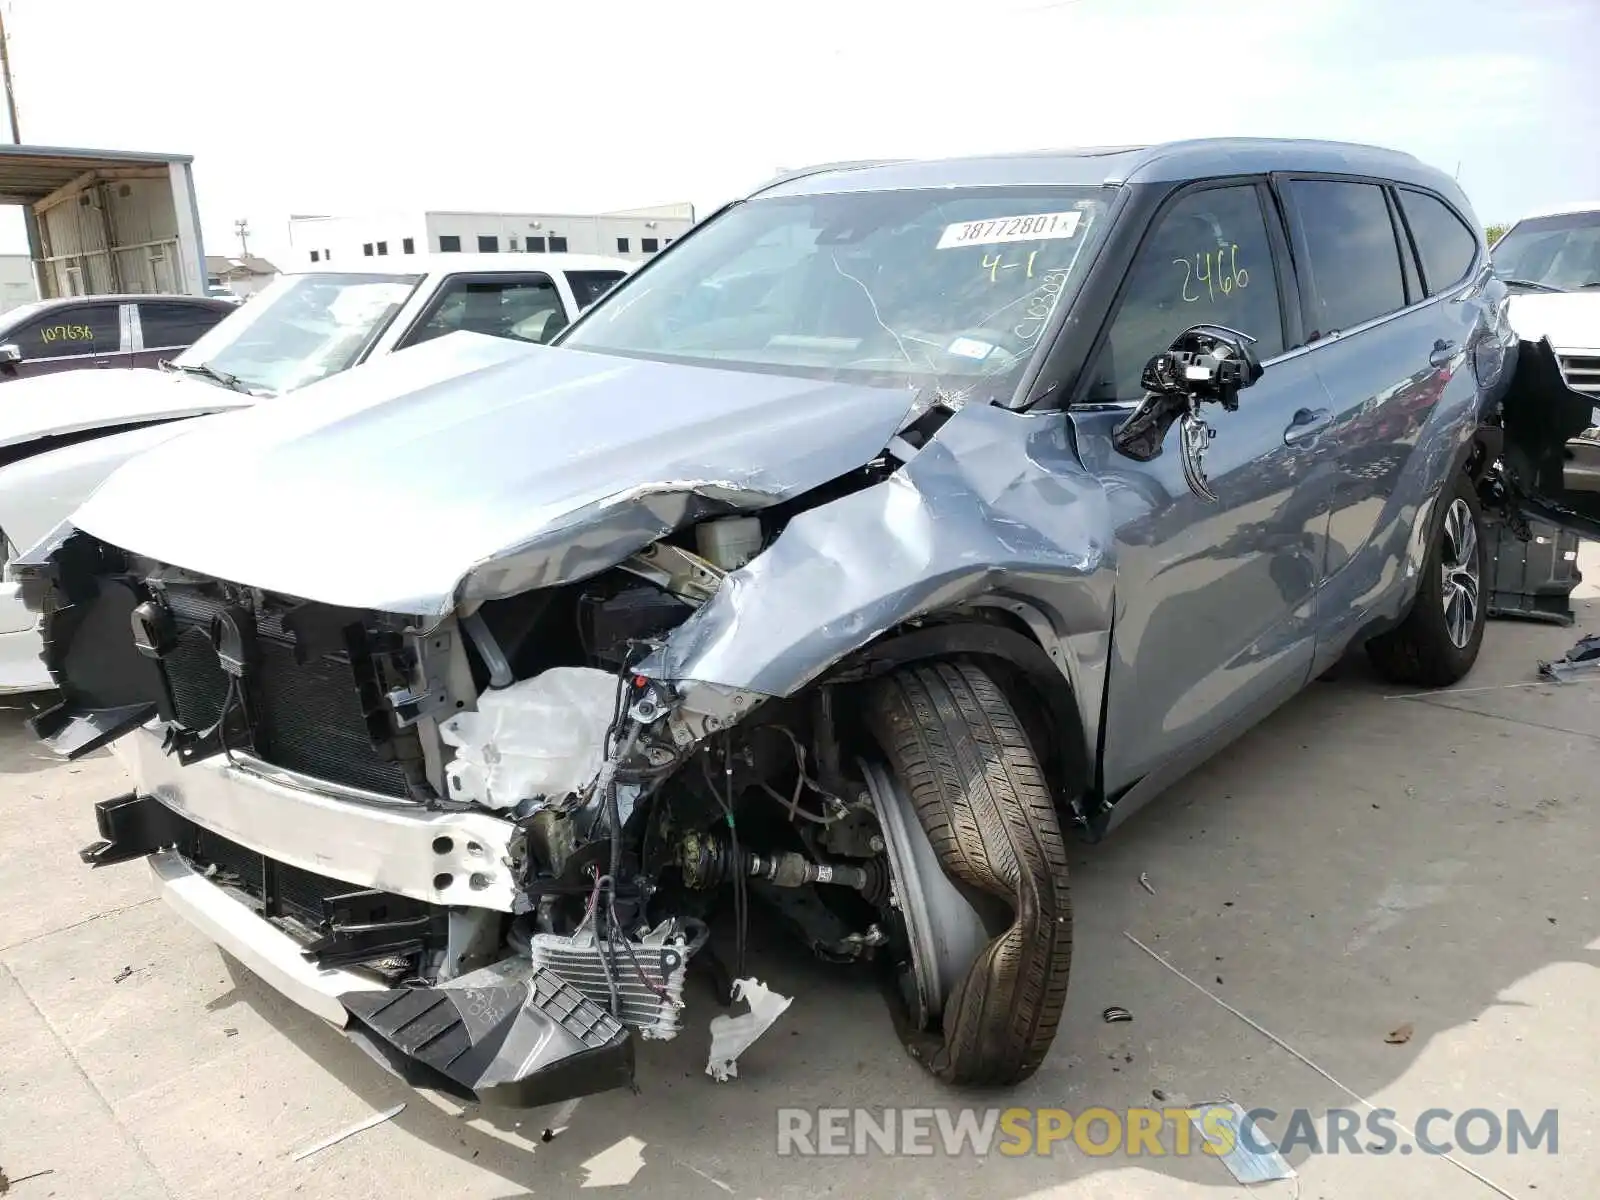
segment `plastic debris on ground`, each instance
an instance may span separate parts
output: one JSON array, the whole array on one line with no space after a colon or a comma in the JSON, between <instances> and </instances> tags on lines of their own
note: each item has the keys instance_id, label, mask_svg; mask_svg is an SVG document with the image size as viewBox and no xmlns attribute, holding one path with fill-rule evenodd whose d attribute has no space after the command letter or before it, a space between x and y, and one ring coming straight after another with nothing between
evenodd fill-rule
<instances>
[{"instance_id":1,"label":"plastic debris on ground","mask_svg":"<svg viewBox=\"0 0 1600 1200\"><path fill-rule=\"evenodd\" d=\"M1244 1109L1234 1101L1204 1104L1187 1110L1190 1120L1202 1138L1240 1184L1249 1184L1294 1178L1296 1173L1264 1132L1250 1121Z\"/></svg>"},{"instance_id":2,"label":"plastic debris on ground","mask_svg":"<svg viewBox=\"0 0 1600 1200\"><path fill-rule=\"evenodd\" d=\"M776 1020L792 1004L792 998L778 995L753 977L733 980L732 994L735 1001L742 999L749 1004L750 1012L736 1016L718 1015L710 1021L711 1045L706 1072L720 1083L737 1076L736 1061Z\"/></svg>"},{"instance_id":3,"label":"plastic debris on ground","mask_svg":"<svg viewBox=\"0 0 1600 1200\"><path fill-rule=\"evenodd\" d=\"M1542 678L1556 682L1563 682L1592 675L1600 674L1600 634L1590 634L1581 639L1561 658L1548 662L1540 661L1538 665L1539 674Z\"/></svg>"}]
</instances>

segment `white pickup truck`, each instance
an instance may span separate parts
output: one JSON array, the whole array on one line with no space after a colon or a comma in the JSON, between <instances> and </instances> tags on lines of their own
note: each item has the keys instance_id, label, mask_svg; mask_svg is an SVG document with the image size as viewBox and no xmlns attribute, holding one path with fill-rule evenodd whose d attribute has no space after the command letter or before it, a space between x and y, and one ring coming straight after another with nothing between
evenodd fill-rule
<instances>
[{"instance_id":1,"label":"white pickup truck","mask_svg":"<svg viewBox=\"0 0 1600 1200\"><path fill-rule=\"evenodd\" d=\"M633 268L626 260L566 253L507 255L446 253L413 256L358 270L323 268L282 276L160 369L117 369L60 373L10 382L0 409L0 558L28 548L68 516L123 461L190 428L192 418L218 414L282 395L375 358L458 330L499 338L480 353L492 356L505 353L508 344L546 343ZM34 617L19 605L12 583L0 583L0 694L49 688ZM193 497L190 502L206 505L217 498Z\"/></svg>"}]
</instances>

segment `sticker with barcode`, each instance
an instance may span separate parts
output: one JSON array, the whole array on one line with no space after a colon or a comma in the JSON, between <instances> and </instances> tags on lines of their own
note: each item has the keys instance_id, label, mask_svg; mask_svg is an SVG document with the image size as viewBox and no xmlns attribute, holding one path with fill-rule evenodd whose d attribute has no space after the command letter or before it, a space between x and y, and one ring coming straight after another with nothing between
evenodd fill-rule
<instances>
[{"instance_id":1,"label":"sticker with barcode","mask_svg":"<svg viewBox=\"0 0 1600 1200\"><path fill-rule=\"evenodd\" d=\"M1070 238L1075 235L1082 216L1081 211L1073 211L1001 217L951 224L945 228L937 244L937 249L1027 241Z\"/></svg>"}]
</instances>

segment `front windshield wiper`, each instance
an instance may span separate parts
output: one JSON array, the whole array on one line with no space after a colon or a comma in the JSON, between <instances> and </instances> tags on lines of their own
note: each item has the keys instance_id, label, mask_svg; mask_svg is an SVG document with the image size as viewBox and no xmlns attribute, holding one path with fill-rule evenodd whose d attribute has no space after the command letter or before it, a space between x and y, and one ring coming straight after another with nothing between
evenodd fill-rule
<instances>
[{"instance_id":1,"label":"front windshield wiper","mask_svg":"<svg viewBox=\"0 0 1600 1200\"><path fill-rule=\"evenodd\" d=\"M191 364L182 364L167 359L160 364L162 370L180 372L199 376L213 381L233 390L247 394L252 394L251 389L239 380L237 376L220 370L207 363Z\"/></svg>"},{"instance_id":2,"label":"front windshield wiper","mask_svg":"<svg viewBox=\"0 0 1600 1200\"><path fill-rule=\"evenodd\" d=\"M1536 281L1512 277L1501 277L1501 281L1508 286L1521 287L1536 291L1552 293L1559 293L1568 290L1560 287Z\"/></svg>"}]
</instances>

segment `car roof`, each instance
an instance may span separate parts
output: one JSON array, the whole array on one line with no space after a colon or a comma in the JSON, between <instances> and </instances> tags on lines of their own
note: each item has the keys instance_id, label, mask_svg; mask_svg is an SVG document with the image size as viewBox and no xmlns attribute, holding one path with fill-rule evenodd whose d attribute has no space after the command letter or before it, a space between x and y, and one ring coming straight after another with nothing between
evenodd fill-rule
<instances>
[{"instance_id":1,"label":"car roof","mask_svg":"<svg viewBox=\"0 0 1600 1200\"><path fill-rule=\"evenodd\" d=\"M515 252L493 253L464 253L437 252L407 255L364 256L353 262L322 262L304 265L287 274L340 273L357 274L394 274L398 275L471 272L559 271L634 270L638 264L616 257L563 252L525 253Z\"/></svg>"},{"instance_id":2,"label":"car roof","mask_svg":"<svg viewBox=\"0 0 1600 1200\"><path fill-rule=\"evenodd\" d=\"M1516 222L1547 217L1600 212L1600 200L1584 202L1570 202L1540 209L1525 213Z\"/></svg>"},{"instance_id":3,"label":"car roof","mask_svg":"<svg viewBox=\"0 0 1600 1200\"><path fill-rule=\"evenodd\" d=\"M40 309L95 303L171 302L198 304L211 307L219 302L215 296L172 293L109 293L59 297L51 297L25 302L31 306L36 306ZM9 315L12 309L1 315Z\"/></svg>"},{"instance_id":4,"label":"car roof","mask_svg":"<svg viewBox=\"0 0 1600 1200\"><path fill-rule=\"evenodd\" d=\"M1285 171L1362 175L1412 184L1458 196L1460 191L1451 176L1425 165L1411 154L1363 144L1308 139L1208 138L1149 145L1069 148L935 160L879 160L825 165L786 174L756 190L752 195L800 195L833 192L968 186L1045 185L1052 184L1117 186L1123 184L1172 183L1220 176Z\"/></svg>"}]
</instances>

